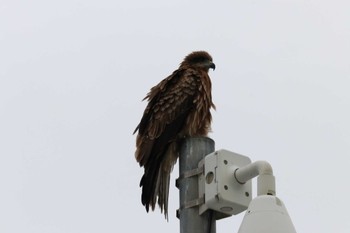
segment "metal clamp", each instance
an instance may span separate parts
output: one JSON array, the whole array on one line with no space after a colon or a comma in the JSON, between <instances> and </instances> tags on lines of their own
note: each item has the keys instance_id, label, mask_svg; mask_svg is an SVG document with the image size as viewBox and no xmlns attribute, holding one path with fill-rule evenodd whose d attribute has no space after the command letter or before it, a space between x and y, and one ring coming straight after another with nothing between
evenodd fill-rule
<instances>
[{"instance_id":1,"label":"metal clamp","mask_svg":"<svg viewBox=\"0 0 350 233\"><path fill-rule=\"evenodd\" d=\"M176 213L177 218L179 218L181 210L184 209L186 209L198 206L202 204L204 204L204 197L205 196L201 197L200 198L189 201L179 207L181 208L177 210Z\"/></svg>"},{"instance_id":2,"label":"metal clamp","mask_svg":"<svg viewBox=\"0 0 350 233\"><path fill-rule=\"evenodd\" d=\"M183 179L189 178L195 176L197 176L203 173L204 171L204 166L203 166L190 170L186 171L181 174L180 175L178 179L176 179L176 184L175 184L178 189L179 187L179 181Z\"/></svg>"}]
</instances>

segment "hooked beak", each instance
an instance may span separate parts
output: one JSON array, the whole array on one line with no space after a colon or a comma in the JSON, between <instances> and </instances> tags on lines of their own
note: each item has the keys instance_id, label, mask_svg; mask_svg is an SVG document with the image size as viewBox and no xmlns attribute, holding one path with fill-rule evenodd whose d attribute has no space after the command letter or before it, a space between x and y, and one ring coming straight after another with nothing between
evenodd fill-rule
<instances>
[{"instance_id":1,"label":"hooked beak","mask_svg":"<svg viewBox=\"0 0 350 233\"><path fill-rule=\"evenodd\" d=\"M212 68L214 71L216 67L214 63L212 62L210 62L209 68Z\"/></svg>"}]
</instances>

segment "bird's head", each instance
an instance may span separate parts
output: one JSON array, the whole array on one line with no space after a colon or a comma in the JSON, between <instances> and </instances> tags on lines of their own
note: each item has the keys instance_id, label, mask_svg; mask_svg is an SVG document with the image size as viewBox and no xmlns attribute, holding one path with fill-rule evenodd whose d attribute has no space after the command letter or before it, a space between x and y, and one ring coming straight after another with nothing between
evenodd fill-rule
<instances>
[{"instance_id":1,"label":"bird's head","mask_svg":"<svg viewBox=\"0 0 350 233\"><path fill-rule=\"evenodd\" d=\"M195 51L186 56L184 60L180 65L180 67L190 66L204 69L205 70L208 72L211 67L214 71L215 69L215 65L212 60L212 57L207 52L203 51Z\"/></svg>"}]
</instances>

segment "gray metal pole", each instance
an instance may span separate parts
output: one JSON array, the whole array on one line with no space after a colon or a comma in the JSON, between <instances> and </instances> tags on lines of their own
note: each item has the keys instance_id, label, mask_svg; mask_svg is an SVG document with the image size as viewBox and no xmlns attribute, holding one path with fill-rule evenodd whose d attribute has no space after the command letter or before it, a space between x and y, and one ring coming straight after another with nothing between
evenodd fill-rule
<instances>
[{"instance_id":1,"label":"gray metal pole","mask_svg":"<svg viewBox=\"0 0 350 233\"><path fill-rule=\"evenodd\" d=\"M181 175L198 167L198 163L208 154L212 153L215 149L214 141L212 139L205 137L195 137L193 138L188 138L184 139L181 145L179 164L180 179L178 181L178 185L180 192L180 207L179 211L180 227L180 233L216 233L216 224L215 219L211 210L207 211L201 215L199 215L199 205L188 208L184 207L199 198L198 189L198 175L185 178L181 178Z\"/></svg>"}]
</instances>

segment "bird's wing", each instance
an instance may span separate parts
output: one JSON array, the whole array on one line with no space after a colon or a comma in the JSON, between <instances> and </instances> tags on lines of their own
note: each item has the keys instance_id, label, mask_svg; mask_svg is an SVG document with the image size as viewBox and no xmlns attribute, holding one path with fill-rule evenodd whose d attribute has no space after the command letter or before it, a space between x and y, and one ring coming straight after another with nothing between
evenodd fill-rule
<instances>
[{"instance_id":1,"label":"bird's wing","mask_svg":"<svg viewBox=\"0 0 350 233\"><path fill-rule=\"evenodd\" d=\"M136 157L142 166L147 162L151 152L152 154L156 154L153 147L167 144L169 141L174 140L181 129L187 116L192 108L194 99L198 88L199 82L198 74L195 70L188 69L184 70L178 70L151 89L145 99L148 99L149 103L145 110L140 123L134 132L139 131L137 146ZM153 146L146 145L145 141Z\"/></svg>"},{"instance_id":2,"label":"bird's wing","mask_svg":"<svg viewBox=\"0 0 350 233\"><path fill-rule=\"evenodd\" d=\"M170 172L177 158L176 150L172 148L177 137L179 137L179 133L183 128L188 116L193 109L195 97L198 91L199 79L198 73L195 70L188 69L184 70L177 70L170 76L153 88L147 96L149 103L138 126L137 147L135 154L137 160L141 166L144 166L144 174L140 183L142 187L142 202L148 211L150 205L154 209L158 196L158 202L167 217L167 204Z\"/></svg>"}]
</instances>

